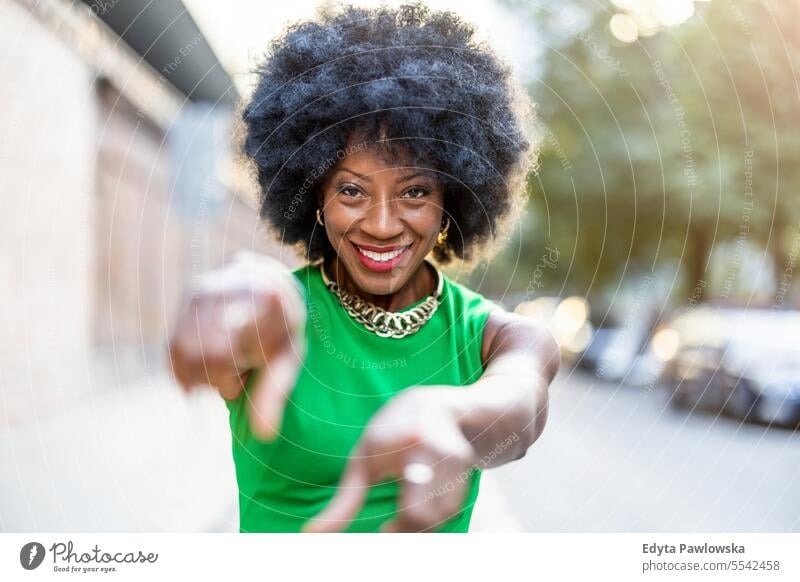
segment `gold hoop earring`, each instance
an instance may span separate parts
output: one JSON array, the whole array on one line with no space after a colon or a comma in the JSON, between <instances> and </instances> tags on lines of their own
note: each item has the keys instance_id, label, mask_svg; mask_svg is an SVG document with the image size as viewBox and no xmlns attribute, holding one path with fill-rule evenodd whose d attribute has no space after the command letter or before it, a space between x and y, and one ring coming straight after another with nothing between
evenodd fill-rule
<instances>
[{"instance_id":1,"label":"gold hoop earring","mask_svg":"<svg viewBox=\"0 0 800 582\"><path fill-rule=\"evenodd\" d=\"M445 224L442 230L438 233L437 240L437 244L441 246L445 244L447 240L447 235L450 224L450 218L447 216Z\"/></svg>"},{"instance_id":2,"label":"gold hoop earring","mask_svg":"<svg viewBox=\"0 0 800 582\"><path fill-rule=\"evenodd\" d=\"M324 226L324 223L321 217L321 214L320 209L317 209L316 212L316 220L317 222L320 226Z\"/></svg>"}]
</instances>

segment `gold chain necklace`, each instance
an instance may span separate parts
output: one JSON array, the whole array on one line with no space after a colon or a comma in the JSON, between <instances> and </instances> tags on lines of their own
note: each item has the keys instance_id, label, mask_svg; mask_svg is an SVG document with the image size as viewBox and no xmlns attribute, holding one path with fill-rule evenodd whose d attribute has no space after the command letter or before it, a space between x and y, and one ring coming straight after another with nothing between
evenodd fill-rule
<instances>
[{"instance_id":1,"label":"gold chain necklace","mask_svg":"<svg viewBox=\"0 0 800 582\"><path fill-rule=\"evenodd\" d=\"M416 333L428 322L439 307L443 285L443 278L441 273L435 266L431 265L437 276L437 289L421 303L413 308L403 312L390 312L371 303L354 294L343 289L326 275L323 262L319 267L323 281L329 290L336 295L339 301L351 318L362 324L365 328L379 336L399 339Z\"/></svg>"}]
</instances>

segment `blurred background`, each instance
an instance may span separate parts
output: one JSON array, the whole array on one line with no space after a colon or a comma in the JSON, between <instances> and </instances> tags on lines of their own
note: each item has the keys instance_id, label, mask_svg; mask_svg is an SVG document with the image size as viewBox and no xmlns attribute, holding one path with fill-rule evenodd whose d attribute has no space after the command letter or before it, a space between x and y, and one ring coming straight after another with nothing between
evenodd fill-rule
<instances>
[{"instance_id":1,"label":"blurred background","mask_svg":"<svg viewBox=\"0 0 800 582\"><path fill-rule=\"evenodd\" d=\"M523 460L488 472L473 524L477 531L800 531L800 287L796 279L800 231L800 0L563 0L559 2L429 0L430 7L460 12L510 65L538 108L533 130L541 149L538 172L530 178L528 210L501 256L470 271L451 270L452 276L519 313L548 323L561 345L565 365L551 389L550 419L545 433ZM0 276L0 531L237 531L236 491L225 406L211 391L182 395L166 369L166 340L178 306L199 275L238 248L267 253L294 267L298 259L274 244L257 217L254 186L236 154L237 108L252 90L253 68L270 41L287 23L310 16L327 2L268 3L255 0L0 0L0 170L3 182Z\"/></svg>"}]
</instances>

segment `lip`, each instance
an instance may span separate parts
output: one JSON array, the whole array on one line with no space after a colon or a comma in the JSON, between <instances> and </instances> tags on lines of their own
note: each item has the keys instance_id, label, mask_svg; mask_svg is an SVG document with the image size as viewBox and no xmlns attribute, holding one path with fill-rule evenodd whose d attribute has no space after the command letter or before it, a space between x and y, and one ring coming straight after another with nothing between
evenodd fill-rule
<instances>
[{"instance_id":1,"label":"lip","mask_svg":"<svg viewBox=\"0 0 800 582\"><path fill-rule=\"evenodd\" d=\"M361 245L350 241L358 258L363 265L370 270L377 272L388 272L392 270L404 260L413 246L413 242L406 245L399 245L385 246L381 247L372 245ZM383 253L390 252L402 248L406 248L399 255L387 261L378 261L364 255L359 249L363 249L369 251Z\"/></svg>"}]
</instances>

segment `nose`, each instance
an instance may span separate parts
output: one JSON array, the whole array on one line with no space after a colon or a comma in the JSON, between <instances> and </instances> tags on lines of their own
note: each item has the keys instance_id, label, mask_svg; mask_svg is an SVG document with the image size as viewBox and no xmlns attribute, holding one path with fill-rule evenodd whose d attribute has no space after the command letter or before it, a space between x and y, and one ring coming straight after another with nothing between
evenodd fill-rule
<instances>
[{"instance_id":1,"label":"nose","mask_svg":"<svg viewBox=\"0 0 800 582\"><path fill-rule=\"evenodd\" d=\"M398 209L392 200L379 200L369 206L360 225L363 232L367 235L377 240L389 241L399 238L402 234L405 228Z\"/></svg>"}]
</instances>

